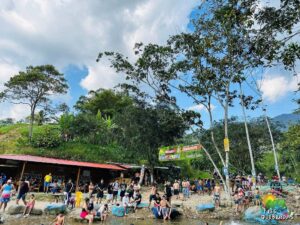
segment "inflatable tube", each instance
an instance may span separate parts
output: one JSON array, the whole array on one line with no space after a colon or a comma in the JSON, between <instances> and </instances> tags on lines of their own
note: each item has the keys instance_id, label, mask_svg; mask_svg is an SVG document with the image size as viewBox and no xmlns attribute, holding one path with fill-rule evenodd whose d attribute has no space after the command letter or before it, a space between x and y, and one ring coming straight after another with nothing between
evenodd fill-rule
<instances>
[{"instance_id":1,"label":"inflatable tube","mask_svg":"<svg viewBox=\"0 0 300 225\"><path fill-rule=\"evenodd\" d=\"M215 209L215 205L212 203L208 203L204 204L201 204L197 206L196 205L196 210L199 211L213 211Z\"/></svg>"},{"instance_id":2,"label":"inflatable tube","mask_svg":"<svg viewBox=\"0 0 300 225\"><path fill-rule=\"evenodd\" d=\"M48 212L52 212L53 211L57 213L64 213L66 210L66 205L58 203L53 203L46 205L46 206L44 210Z\"/></svg>"},{"instance_id":3,"label":"inflatable tube","mask_svg":"<svg viewBox=\"0 0 300 225\"><path fill-rule=\"evenodd\" d=\"M125 214L125 208L121 206L112 206L112 215L119 217L123 217Z\"/></svg>"},{"instance_id":4,"label":"inflatable tube","mask_svg":"<svg viewBox=\"0 0 300 225\"><path fill-rule=\"evenodd\" d=\"M149 205L149 203L141 203L137 205L137 208L147 208Z\"/></svg>"}]
</instances>

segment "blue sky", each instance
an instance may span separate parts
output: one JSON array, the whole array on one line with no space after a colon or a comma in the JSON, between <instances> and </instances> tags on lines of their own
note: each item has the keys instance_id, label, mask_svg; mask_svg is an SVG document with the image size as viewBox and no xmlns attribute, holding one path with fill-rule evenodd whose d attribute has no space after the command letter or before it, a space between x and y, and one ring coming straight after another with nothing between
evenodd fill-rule
<instances>
[{"instance_id":1,"label":"blue sky","mask_svg":"<svg viewBox=\"0 0 300 225\"><path fill-rule=\"evenodd\" d=\"M161 0L103 1L93 0L87 1L65 0L25 1L1 0L0 5L1 9L0 16L0 92L3 88L3 84L13 75L19 71L25 69L27 65L53 64L64 73L70 87L68 94L64 96L55 96L55 102L65 102L71 107L75 104L79 96L87 94L89 90L94 90L100 88L111 88L124 81L124 77L115 73L106 60L98 64L95 60L99 51L117 51L129 56L130 59L134 59L132 48L136 42L153 43L163 44L169 36L190 29L189 19L199 0L177 1L175 5L173 0ZM264 84L262 89L265 102L268 106L268 115L272 117L284 113L291 113L297 106L292 101L295 96L294 91L296 87L297 80L281 68L273 68L264 72ZM25 106L0 103L0 118L12 117L17 120L27 116L29 111ZM200 111L206 123L208 114L201 107L197 106L189 99L181 95L176 95L181 107L186 109L191 108ZM213 112L215 120L222 118L223 114L221 107L214 102L215 108ZM230 115L241 116L241 107L237 103L235 108L230 109ZM261 110L246 112L250 117L261 116ZM250 87L245 87L245 93L251 93Z\"/></svg>"}]
</instances>

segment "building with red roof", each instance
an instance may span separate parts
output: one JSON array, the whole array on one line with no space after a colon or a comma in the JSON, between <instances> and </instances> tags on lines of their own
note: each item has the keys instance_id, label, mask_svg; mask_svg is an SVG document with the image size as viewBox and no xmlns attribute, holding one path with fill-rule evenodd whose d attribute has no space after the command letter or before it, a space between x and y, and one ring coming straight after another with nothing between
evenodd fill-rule
<instances>
[{"instance_id":1,"label":"building with red roof","mask_svg":"<svg viewBox=\"0 0 300 225\"><path fill-rule=\"evenodd\" d=\"M43 182L44 176L50 173L52 174L53 180L67 182L68 179L72 179L76 183L77 187L84 183L92 181L94 182L98 182L103 179L107 182L112 179L119 177L121 172L126 170L127 168L112 164L97 163L77 161L44 157L28 155L22 155L4 154L0 156L0 172L5 173L7 177L12 177L15 179L26 178L35 181L41 189Z\"/></svg>"}]
</instances>

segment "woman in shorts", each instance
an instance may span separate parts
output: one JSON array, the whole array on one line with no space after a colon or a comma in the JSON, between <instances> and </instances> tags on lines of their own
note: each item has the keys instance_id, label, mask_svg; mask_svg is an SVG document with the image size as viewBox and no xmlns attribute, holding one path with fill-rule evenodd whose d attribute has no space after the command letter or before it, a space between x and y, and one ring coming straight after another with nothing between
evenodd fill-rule
<instances>
[{"instance_id":1,"label":"woman in shorts","mask_svg":"<svg viewBox=\"0 0 300 225\"><path fill-rule=\"evenodd\" d=\"M4 206L3 211L4 212L6 208L8 203L10 200L12 192L15 190L14 185L13 185L11 180L8 180L6 184L3 185L0 191L2 194L1 193L0 206L0 211L3 205Z\"/></svg>"}]
</instances>

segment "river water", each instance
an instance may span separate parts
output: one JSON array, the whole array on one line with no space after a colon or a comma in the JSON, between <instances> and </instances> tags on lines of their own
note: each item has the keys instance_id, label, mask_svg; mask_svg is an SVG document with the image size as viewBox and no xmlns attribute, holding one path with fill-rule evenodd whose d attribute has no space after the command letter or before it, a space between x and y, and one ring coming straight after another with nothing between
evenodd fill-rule
<instances>
[{"instance_id":1,"label":"river water","mask_svg":"<svg viewBox=\"0 0 300 225\"><path fill-rule=\"evenodd\" d=\"M219 221L203 221L199 220L189 219L181 219L173 221L168 221L164 222L161 220L150 219L144 220L131 220L127 218L125 219L120 218L116 218L112 217L114 218L109 218L105 223L97 222L93 223L96 224L119 225L146 225L159 224L166 225L164 224L171 225L204 225L205 223L206 222L210 225L219 225ZM25 219L21 218L11 218L7 220L4 224L13 225L50 225L50 222L53 221L53 217L46 217L42 216L44 217L30 217ZM251 223L251 224L239 221L224 221L223 225L253 225L253 223ZM87 225L87 223L77 223L71 222L67 220L65 225ZM279 223L282 225L300 225L300 223L295 221L293 222Z\"/></svg>"}]
</instances>

